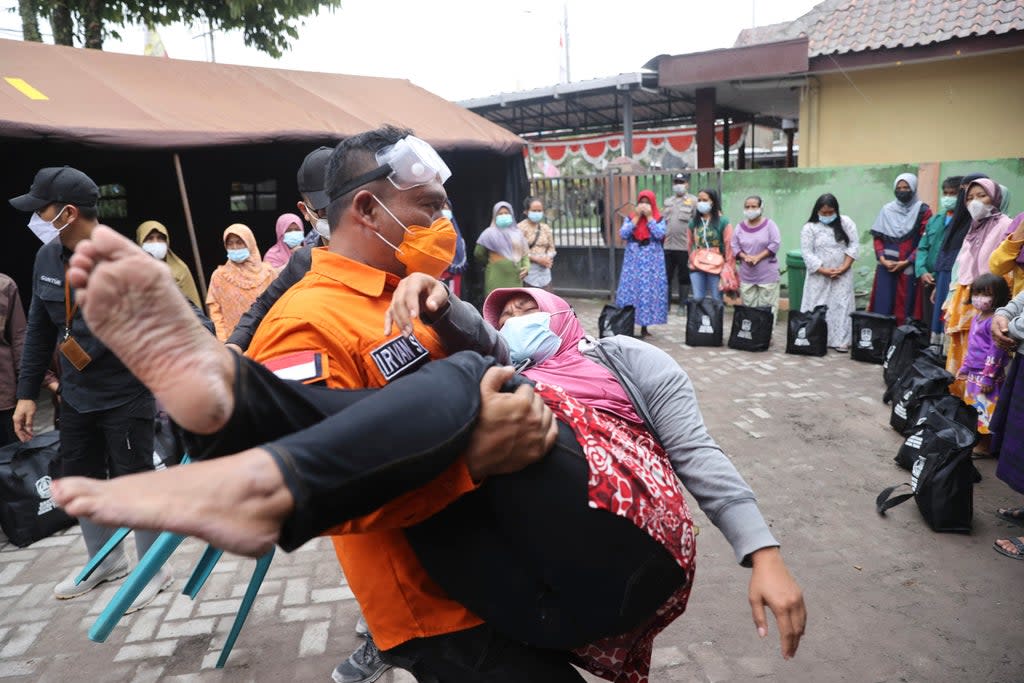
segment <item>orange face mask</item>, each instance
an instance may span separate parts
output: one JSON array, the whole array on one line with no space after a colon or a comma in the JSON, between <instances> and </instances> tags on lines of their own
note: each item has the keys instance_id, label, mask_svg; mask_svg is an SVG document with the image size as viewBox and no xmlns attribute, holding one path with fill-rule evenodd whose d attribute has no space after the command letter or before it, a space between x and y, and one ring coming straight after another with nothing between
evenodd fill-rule
<instances>
[{"instance_id":1,"label":"orange face mask","mask_svg":"<svg viewBox=\"0 0 1024 683\"><path fill-rule=\"evenodd\" d=\"M397 246L392 244L378 232L377 236L396 251L396 259L405 265L407 275L417 271L438 279L452 263L456 253L458 235L451 221L443 217L437 219L428 227L413 225L407 226L399 220L375 195L374 198L381 206L406 232L401 245Z\"/></svg>"}]
</instances>

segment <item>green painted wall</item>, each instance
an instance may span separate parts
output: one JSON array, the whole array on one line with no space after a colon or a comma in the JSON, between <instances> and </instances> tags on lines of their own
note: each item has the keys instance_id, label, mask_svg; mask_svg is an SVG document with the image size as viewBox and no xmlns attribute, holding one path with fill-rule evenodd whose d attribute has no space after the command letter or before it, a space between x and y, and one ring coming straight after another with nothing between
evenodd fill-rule
<instances>
[{"instance_id":1,"label":"green painted wall","mask_svg":"<svg viewBox=\"0 0 1024 683\"><path fill-rule=\"evenodd\" d=\"M856 222L861 243L861 255L854 267L859 306L866 305L876 264L870 244L870 229L882 205L893 199L892 188L896 176L905 172L918 173L917 164L886 164L882 165L803 169L762 169L724 172L722 180L724 213L736 224L742 219L743 200L754 193L764 198L766 214L779 225L783 240L782 253L800 249L800 230L807 220L817 197L826 192L832 192L839 201L841 212ZM986 173L1008 187L1011 193L1011 212L1024 210L1024 159L1004 159L973 162L951 162L942 164L940 179L949 175L976 172ZM785 259L780 257L780 266L784 267Z\"/></svg>"}]
</instances>

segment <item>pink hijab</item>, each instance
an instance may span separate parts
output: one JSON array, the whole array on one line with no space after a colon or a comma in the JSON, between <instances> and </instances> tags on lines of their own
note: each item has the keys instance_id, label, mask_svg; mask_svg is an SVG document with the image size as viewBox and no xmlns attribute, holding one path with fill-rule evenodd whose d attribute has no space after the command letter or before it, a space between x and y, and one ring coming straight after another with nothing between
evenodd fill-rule
<instances>
[{"instance_id":1,"label":"pink hijab","mask_svg":"<svg viewBox=\"0 0 1024 683\"><path fill-rule=\"evenodd\" d=\"M293 224L298 224L301 230L304 226L301 218L295 214L287 213L282 215L277 219L276 228L277 241L264 255L263 260L278 269L283 268L287 263L292 253L290 249L283 241L284 235L288 229Z\"/></svg>"},{"instance_id":2,"label":"pink hijab","mask_svg":"<svg viewBox=\"0 0 1024 683\"><path fill-rule=\"evenodd\" d=\"M959 270L958 283L964 286L970 286L975 279L989 272L989 258L1006 236L1008 227L1011 223L1011 219L999 210L1002 197L1000 186L993 180L985 178L972 181L970 185L980 185L991 199L992 213L978 221L972 222L961 249L958 259Z\"/></svg>"},{"instance_id":3,"label":"pink hijab","mask_svg":"<svg viewBox=\"0 0 1024 683\"><path fill-rule=\"evenodd\" d=\"M586 333L575 314L552 315L550 324L552 330L562 341L561 346L551 358L527 370L523 374L533 380L561 387L571 396L594 408L604 410L635 424L644 424L622 386L610 371L583 355L578 346ZM570 305L558 296L538 288L500 288L492 291L485 301L483 307L483 318L496 329L501 313L508 300L519 294L524 294L532 298L537 304L539 311L554 313L571 311Z\"/></svg>"}]
</instances>

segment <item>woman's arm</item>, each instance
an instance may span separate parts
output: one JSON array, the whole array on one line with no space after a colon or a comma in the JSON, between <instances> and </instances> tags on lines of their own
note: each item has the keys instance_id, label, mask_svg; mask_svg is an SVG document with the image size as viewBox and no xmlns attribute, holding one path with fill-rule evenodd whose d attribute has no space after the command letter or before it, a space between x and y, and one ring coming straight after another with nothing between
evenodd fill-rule
<instances>
[{"instance_id":1,"label":"woman's arm","mask_svg":"<svg viewBox=\"0 0 1024 683\"><path fill-rule=\"evenodd\" d=\"M732 545L737 561L748 566L750 554L762 548L779 545L759 512L753 492L708 432L700 412L693 386L688 376L668 354L654 346L629 338L619 337L598 342L616 362L626 381L631 383L647 405L655 434L667 453L675 471L686 489L693 495L701 508ZM587 352L588 357L603 365L602 357L594 350Z\"/></svg>"},{"instance_id":2,"label":"woman's arm","mask_svg":"<svg viewBox=\"0 0 1024 683\"><path fill-rule=\"evenodd\" d=\"M845 216L842 217L842 228L850 240L845 252L852 260L856 260L859 256L859 252L860 248L856 225L852 220Z\"/></svg>"},{"instance_id":3,"label":"woman's arm","mask_svg":"<svg viewBox=\"0 0 1024 683\"><path fill-rule=\"evenodd\" d=\"M486 263L490 252L487 248L482 245L477 244L474 249L474 259L481 263Z\"/></svg>"},{"instance_id":4,"label":"woman's arm","mask_svg":"<svg viewBox=\"0 0 1024 683\"><path fill-rule=\"evenodd\" d=\"M1014 234L1011 234L998 245L998 246L992 253L989 260L989 268L992 273L998 275L1005 275L1013 271L1016 265L1016 260L1019 256L1024 245L1024 239L1018 240L1014 240Z\"/></svg>"},{"instance_id":5,"label":"woman's arm","mask_svg":"<svg viewBox=\"0 0 1024 683\"><path fill-rule=\"evenodd\" d=\"M659 221L649 221L648 224L652 238L660 241L664 240L666 233L666 221L663 219Z\"/></svg>"},{"instance_id":6,"label":"woman's arm","mask_svg":"<svg viewBox=\"0 0 1024 683\"><path fill-rule=\"evenodd\" d=\"M628 217L623 219L623 222L619 232L621 239L626 240L630 239L633 233L634 229L634 224Z\"/></svg>"},{"instance_id":7,"label":"woman's arm","mask_svg":"<svg viewBox=\"0 0 1024 683\"><path fill-rule=\"evenodd\" d=\"M211 280L207 293L206 305L209 317L214 325L217 338L223 342L227 341L232 330L228 330L221 308L217 299L218 289L218 280L215 273Z\"/></svg>"},{"instance_id":8,"label":"woman's arm","mask_svg":"<svg viewBox=\"0 0 1024 683\"><path fill-rule=\"evenodd\" d=\"M810 274L813 273L817 274L822 267L822 262L819 256L814 252L814 241L813 228L810 224L806 224L801 231L801 247L802 257L806 266L806 272Z\"/></svg>"}]
</instances>

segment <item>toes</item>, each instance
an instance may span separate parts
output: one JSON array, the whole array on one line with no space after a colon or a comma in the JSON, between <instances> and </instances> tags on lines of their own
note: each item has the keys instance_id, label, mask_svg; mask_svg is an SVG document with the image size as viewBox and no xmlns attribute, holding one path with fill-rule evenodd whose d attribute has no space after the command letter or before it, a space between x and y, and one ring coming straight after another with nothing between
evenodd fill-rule
<instances>
[{"instance_id":1,"label":"toes","mask_svg":"<svg viewBox=\"0 0 1024 683\"><path fill-rule=\"evenodd\" d=\"M140 253L141 249L133 242L111 228L104 226L97 226L93 231L90 239L98 255L105 259L115 259Z\"/></svg>"},{"instance_id":2,"label":"toes","mask_svg":"<svg viewBox=\"0 0 1024 683\"><path fill-rule=\"evenodd\" d=\"M88 478L80 477L68 477L55 480L51 485L51 492L54 500L63 507L77 498L85 495L91 493L97 482Z\"/></svg>"}]
</instances>

